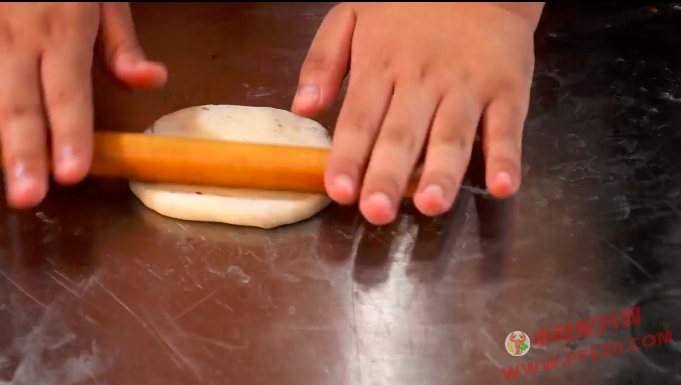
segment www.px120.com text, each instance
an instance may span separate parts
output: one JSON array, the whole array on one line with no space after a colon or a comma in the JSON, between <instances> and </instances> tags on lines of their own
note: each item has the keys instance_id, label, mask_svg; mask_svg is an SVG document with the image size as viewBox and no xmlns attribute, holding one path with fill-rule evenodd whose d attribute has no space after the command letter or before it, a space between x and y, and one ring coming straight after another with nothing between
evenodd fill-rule
<instances>
[{"instance_id":1,"label":"www.px120.com text","mask_svg":"<svg viewBox=\"0 0 681 385\"><path fill-rule=\"evenodd\" d=\"M624 347L622 343L616 342L611 345L604 345L565 354L567 362L562 363L559 367L560 355L553 358L548 358L517 365L510 367L501 369L506 380L516 378L521 374L528 375L535 374L542 368L547 371L561 367L571 366L576 359L581 364L588 356L592 361L601 358L609 357L626 352L643 349L639 344L646 348L654 346L656 343L660 345L669 343L673 341L671 330L664 332L660 332L656 335L648 335L642 338L635 338L631 340L628 347Z\"/></svg>"}]
</instances>

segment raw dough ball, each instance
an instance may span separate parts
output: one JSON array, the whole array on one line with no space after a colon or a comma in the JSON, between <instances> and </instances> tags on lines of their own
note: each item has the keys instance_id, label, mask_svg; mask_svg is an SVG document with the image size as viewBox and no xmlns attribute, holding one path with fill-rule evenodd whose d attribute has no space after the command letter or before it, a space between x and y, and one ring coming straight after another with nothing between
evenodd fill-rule
<instances>
[{"instance_id":1,"label":"raw dough ball","mask_svg":"<svg viewBox=\"0 0 681 385\"><path fill-rule=\"evenodd\" d=\"M331 202L327 195L286 192L237 189L148 183L130 181L130 188L145 206L165 216L185 220L226 223L235 225L259 227L268 229L305 220L322 210ZM331 144L331 139L326 129L316 122L281 109L227 105L206 105L187 108L167 115L157 120L147 133L159 135L287 145L328 148Z\"/></svg>"}]
</instances>

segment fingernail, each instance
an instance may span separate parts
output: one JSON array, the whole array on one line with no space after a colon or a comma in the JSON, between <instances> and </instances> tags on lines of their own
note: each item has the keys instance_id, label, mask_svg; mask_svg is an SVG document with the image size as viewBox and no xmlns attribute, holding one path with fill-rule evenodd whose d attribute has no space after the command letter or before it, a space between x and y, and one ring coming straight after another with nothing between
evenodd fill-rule
<instances>
[{"instance_id":1,"label":"fingernail","mask_svg":"<svg viewBox=\"0 0 681 385\"><path fill-rule=\"evenodd\" d=\"M510 174L509 174L506 172L499 172L498 174L497 172L496 181L498 183L504 183L510 186L512 186L512 180Z\"/></svg>"},{"instance_id":2,"label":"fingernail","mask_svg":"<svg viewBox=\"0 0 681 385\"><path fill-rule=\"evenodd\" d=\"M138 61L133 61L125 57L120 57L116 62L116 67L120 70L132 70L139 66L142 63Z\"/></svg>"},{"instance_id":3,"label":"fingernail","mask_svg":"<svg viewBox=\"0 0 681 385\"><path fill-rule=\"evenodd\" d=\"M72 170L76 166L76 162L74 158L74 152L72 147L67 145L63 147L59 153L59 156L56 161L59 173L67 173Z\"/></svg>"},{"instance_id":4,"label":"fingernail","mask_svg":"<svg viewBox=\"0 0 681 385\"><path fill-rule=\"evenodd\" d=\"M428 195L436 199L440 202L444 202L444 192L441 186L437 185L428 185L422 192L422 194Z\"/></svg>"},{"instance_id":5,"label":"fingernail","mask_svg":"<svg viewBox=\"0 0 681 385\"><path fill-rule=\"evenodd\" d=\"M346 195L350 195L352 194L354 189L354 185L352 180L349 176L345 175L338 175L334 180L334 186L338 189L343 191Z\"/></svg>"},{"instance_id":6,"label":"fingernail","mask_svg":"<svg viewBox=\"0 0 681 385\"><path fill-rule=\"evenodd\" d=\"M59 174L63 176L68 176L72 174L78 168L78 164L76 160L72 158L66 158L68 159L63 159L58 165L59 169L58 170Z\"/></svg>"},{"instance_id":7,"label":"fingernail","mask_svg":"<svg viewBox=\"0 0 681 385\"><path fill-rule=\"evenodd\" d=\"M296 96L296 104L311 105L316 104L320 97L320 93L319 89L315 86L310 85L306 85L299 89Z\"/></svg>"},{"instance_id":8,"label":"fingernail","mask_svg":"<svg viewBox=\"0 0 681 385\"><path fill-rule=\"evenodd\" d=\"M375 193L371 195L370 195L367 201L373 204L383 208L389 210L393 207L390 200L386 194L382 193Z\"/></svg>"}]
</instances>

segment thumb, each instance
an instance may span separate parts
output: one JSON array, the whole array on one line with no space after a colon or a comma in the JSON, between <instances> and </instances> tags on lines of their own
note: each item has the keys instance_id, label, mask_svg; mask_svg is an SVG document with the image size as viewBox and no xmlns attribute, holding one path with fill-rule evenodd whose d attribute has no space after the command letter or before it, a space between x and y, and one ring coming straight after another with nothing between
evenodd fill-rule
<instances>
[{"instance_id":1,"label":"thumb","mask_svg":"<svg viewBox=\"0 0 681 385\"><path fill-rule=\"evenodd\" d=\"M315 115L333 103L340 90L349 65L353 33L356 22L356 15L351 5L346 3L338 5L329 12L316 34L300 72L298 90L292 106L292 112L305 116Z\"/></svg>"},{"instance_id":2,"label":"thumb","mask_svg":"<svg viewBox=\"0 0 681 385\"><path fill-rule=\"evenodd\" d=\"M136 88L141 87L159 87L164 85L167 79L167 71L164 64L148 61L137 39L129 2L103 2L102 7L100 31L100 41L108 67L116 78L128 86Z\"/></svg>"}]
</instances>

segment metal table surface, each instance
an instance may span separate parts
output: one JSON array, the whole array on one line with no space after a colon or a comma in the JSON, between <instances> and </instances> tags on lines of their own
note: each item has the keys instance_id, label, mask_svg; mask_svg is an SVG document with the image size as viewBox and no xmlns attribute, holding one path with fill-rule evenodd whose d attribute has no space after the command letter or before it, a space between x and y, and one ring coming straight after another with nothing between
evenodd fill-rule
<instances>
[{"instance_id":1,"label":"metal table surface","mask_svg":"<svg viewBox=\"0 0 681 385\"><path fill-rule=\"evenodd\" d=\"M588 6L549 4L537 35L537 61L530 116L525 129L523 190L513 199L495 202L474 188L463 189L452 212L436 219L421 218L407 201L394 225L377 228L365 224L355 208L331 207L309 221L270 231L168 219L142 207L122 181L89 180L74 188L53 188L44 204L34 210L18 212L0 206L0 384L317 384L574 384L681 384L681 283L681 167L681 54L681 7L673 3L612 3ZM162 91L129 93L120 89L99 69L95 74L97 129L139 131L164 114L192 105L220 103L289 108L307 47L331 3L142 4L133 6L138 30L149 57L163 61L170 67L169 85ZM503 348L506 336L517 329L532 337L531 349L522 357L513 357ZM573 331L540 345L534 334L567 323ZM479 187L481 163L477 152L467 185ZM339 105L318 119L331 128ZM592 333L571 339L585 322L592 324ZM658 333L672 331L673 340L660 340ZM602 317L616 314L617 328ZM630 321L628 309L637 309L641 314ZM546 359L557 357L555 369Z\"/></svg>"}]
</instances>

